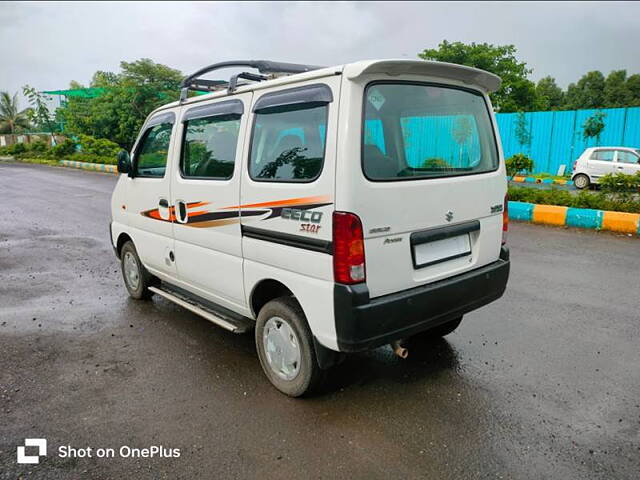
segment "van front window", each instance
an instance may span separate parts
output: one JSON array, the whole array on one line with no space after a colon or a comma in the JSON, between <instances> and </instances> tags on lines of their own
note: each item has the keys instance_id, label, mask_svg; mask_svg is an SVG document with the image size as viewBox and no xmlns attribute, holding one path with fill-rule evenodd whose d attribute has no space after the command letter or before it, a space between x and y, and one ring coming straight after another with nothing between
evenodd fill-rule
<instances>
[{"instance_id":1,"label":"van front window","mask_svg":"<svg viewBox=\"0 0 640 480\"><path fill-rule=\"evenodd\" d=\"M371 180L382 181L443 177L482 173L494 171L498 168L498 156L495 138L486 102L481 94L457 88L422 84L398 83L374 83L366 88L364 107L363 149L362 153L364 174Z\"/></svg>"}]
</instances>

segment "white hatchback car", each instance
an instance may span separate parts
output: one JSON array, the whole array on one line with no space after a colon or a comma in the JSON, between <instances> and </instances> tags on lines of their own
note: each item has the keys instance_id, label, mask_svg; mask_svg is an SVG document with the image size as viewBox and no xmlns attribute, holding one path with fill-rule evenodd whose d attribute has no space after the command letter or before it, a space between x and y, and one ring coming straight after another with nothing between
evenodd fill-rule
<instances>
[{"instance_id":1,"label":"white hatchback car","mask_svg":"<svg viewBox=\"0 0 640 480\"><path fill-rule=\"evenodd\" d=\"M572 179L576 188L583 189L592 184L597 184L600 178L607 174L620 173L628 174L632 175L640 171L640 150L628 147L592 147L586 149L578 159L574 162Z\"/></svg>"},{"instance_id":2,"label":"white hatchback car","mask_svg":"<svg viewBox=\"0 0 640 480\"><path fill-rule=\"evenodd\" d=\"M441 336L453 332L465 314L501 297L509 275L509 254L504 244L507 227L505 166L489 94L501 85L494 74L463 66L428 61L379 60L323 68L263 61L232 61L206 67L185 80L181 99L151 112L130 154L121 151L117 168L121 174L112 197L111 237L129 294L137 300L159 295L233 332L255 329L256 345L262 368L275 387L291 396L301 395L318 383L323 370L340 362L344 354L392 344L398 356L406 356L403 339L418 344L416 335ZM240 73L225 83L201 78L204 74L229 66L256 68L259 73ZM207 94L188 98L188 90L213 90Z\"/></svg>"}]
</instances>

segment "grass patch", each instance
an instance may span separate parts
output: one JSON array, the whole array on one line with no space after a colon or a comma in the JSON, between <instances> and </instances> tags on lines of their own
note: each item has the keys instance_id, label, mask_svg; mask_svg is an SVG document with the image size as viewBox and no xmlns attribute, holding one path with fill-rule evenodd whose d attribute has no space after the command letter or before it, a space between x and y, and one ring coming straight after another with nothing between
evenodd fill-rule
<instances>
[{"instance_id":1,"label":"grass patch","mask_svg":"<svg viewBox=\"0 0 640 480\"><path fill-rule=\"evenodd\" d=\"M569 180L571 179L571 175L560 176L547 173L539 173L535 174L529 175L535 178L545 179L560 180Z\"/></svg>"},{"instance_id":2,"label":"grass patch","mask_svg":"<svg viewBox=\"0 0 640 480\"><path fill-rule=\"evenodd\" d=\"M53 166L61 166L58 160L43 158L23 158L25 157L15 158L14 156L13 160L17 162L23 163L38 164Z\"/></svg>"}]
</instances>

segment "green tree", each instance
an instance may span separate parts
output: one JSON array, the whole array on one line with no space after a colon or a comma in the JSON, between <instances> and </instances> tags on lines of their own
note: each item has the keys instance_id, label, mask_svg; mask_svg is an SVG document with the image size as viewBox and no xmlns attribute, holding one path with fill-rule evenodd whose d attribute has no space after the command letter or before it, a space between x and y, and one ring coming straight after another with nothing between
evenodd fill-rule
<instances>
[{"instance_id":1,"label":"green tree","mask_svg":"<svg viewBox=\"0 0 640 480\"><path fill-rule=\"evenodd\" d=\"M631 103L632 95L627 82L627 74L626 70L619 70L610 72L605 81L604 90L604 103L605 107L610 108L626 107Z\"/></svg>"},{"instance_id":2,"label":"green tree","mask_svg":"<svg viewBox=\"0 0 640 480\"><path fill-rule=\"evenodd\" d=\"M599 71L591 71L586 74L575 84L570 84L567 90L565 107L568 109L590 109L603 108L605 100L604 94L605 78L603 74Z\"/></svg>"},{"instance_id":3,"label":"green tree","mask_svg":"<svg viewBox=\"0 0 640 480\"><path fill-rule=\"evenodd\" d=\"M105 93L95 98L69 97L67 106L60 111L65 120L67 132L89 135L96 138L104 138L114 141L124 148L130 149L138 132L149 113L163 104L178 99L180 85L183 75L178 70L156 63L149 59L141 59L133 62L121 62L121 72L117 74L99 71L93 77L91 86L105 88Z\"/></svg>"},{"instance_id":4,"label":"green tree","mask_svg":"<svg viewBox=\"0 0 640 480\"><path fill-rule=\"evenodd\" d=\"M533 160L527 156L521 153L518 153L506 159L505 163L507 174L512 180L517 173L522 172L527 173L533 170Z\"/></svg>"},{"instance_id":5,"label":"green tree","mask_svg":"<svg viewBox=\"0 0 640 480\"><path fill-rule=\"evenodd\" d=\"M426 49L417 55L424 60L432 60L460 64L482 69L500 76L502 80L502 84L499 90L491 94L492 103L498 112L510 112L520 110L533 110L535 106L535 85L527 77L531 71L524 62L520 62L516 57L516 49L514 45L496 45L485 43L478 44L474 43L468 44L460 42L449 42L445 40L434 49Z\"/></svg>"},{"instance_id":6,"label":"green tree","mask_svg":"<svg viewBox=\"0 0 640 480\"><path fill-rule=\"evenodd\" d=\"M532 135L528 127L527 120L524 112L518 112L516 124L515 135L518 140L520 145L527 148L531 146L532 140Z\"/></svg>"},{"instance_id":7,"label":"green tree","mask_svg":"<svg viewBox=\"0 0 640 480\"><path fill-rule=\"evenodd\" d=\"M27 116L29 120L35 127L38 131L49 132L51 133L56 131L56 126L53 120L53 116L49 109L47 103L51 98L37 91L35 88L25 84L22 89L23 90L23 94L29 101L31 107L27 112Z\"/></svg>"},{"instance_id":8,"label":"green tree","mask_svg":"<svg viewBox=\"0 0 640 480\"><path fill-rule=\"evenodd\" d=\"M17 92L12 97L7 91L2 91L0 94L0 132L5 133L16 133L22 129L26 129L30 127L30 123L28 117L28 110L20 110L18 101Z\"/></svg>"},{"instance_id":9,"label":"green tree","mask_svg":"<svg viewBox=\"0 0 640 480\"><path fill-rule=\"evenodd\" d=\"M606 116L606 114L602 112L597 112L593 114L593 115L586 119L582 127L583 129L583 137L585 140L588 139L595 138L598 145L599 143L601 134L605 127L604 119Z\"/></svg>"},{"instance_id":10,"label":"green tree","mask_svg":"<svg viewBox=\"0 0 640 480\"><path fill-rule=\"evenodd\" d=\"M96 71L94 74L90 83L90 86L96 88L106 88L115 86L118 82L118 75L112 72L100 71Z\"/></svg>"},{"instance_id":11,"label":"green tree","mask_svg":"<svg viewBox=\"0 0 640 480\"><path fill-rule=\"evenodd\" d=\"M547 111L550 110L558 110L562 108L564 103L564 92L556 83L555 79L549 75L537 81L536 90L537 110Z\"/></svg>"},{"instance_id":12,"label":"green tree","mask_svg":"<svg viewBox=\"0 0 640 480\"><path fill-rule=\"evenodd\" d=\"M629 106L640 106L640 74L635 74L627 77L627 88L630 93L630 101Z\"/></svg>"}]
</instances>

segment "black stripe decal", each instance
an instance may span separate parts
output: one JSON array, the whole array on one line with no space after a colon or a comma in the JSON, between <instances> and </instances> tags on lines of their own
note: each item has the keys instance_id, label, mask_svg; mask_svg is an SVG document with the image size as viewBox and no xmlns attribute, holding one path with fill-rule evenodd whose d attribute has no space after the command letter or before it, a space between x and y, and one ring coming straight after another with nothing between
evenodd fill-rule
<instances>
[{"instance_id":1,"label":"black stripe decal","mask_svg":"<svg viewBox=\"0 0 640 480\"><path fill-rule=\"evenodd\" d=\"M241 227L242 235L251 238L289 246L333 255L333 247L332 242L318 239L309 238L302 236L268 230L242 225Z\"/></svg>"},{"instance_id":2,"label":"black stripe decal","mask_svg":"<svg viewBox=\"0 0 640 480\"><path fill-rule=\"evenodd\" d=\"M234 211L222 211L210 212L191 217L188 217L187 223L190 224L197 223L214 220L219 220L238 217L238 219L241 215L239 209ZM260 211L243 211L241 216L246 217L263 215L269 212L269 210L262 210Z\"/></svg>"}]
</instances>

